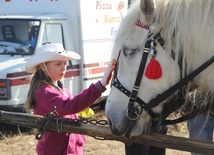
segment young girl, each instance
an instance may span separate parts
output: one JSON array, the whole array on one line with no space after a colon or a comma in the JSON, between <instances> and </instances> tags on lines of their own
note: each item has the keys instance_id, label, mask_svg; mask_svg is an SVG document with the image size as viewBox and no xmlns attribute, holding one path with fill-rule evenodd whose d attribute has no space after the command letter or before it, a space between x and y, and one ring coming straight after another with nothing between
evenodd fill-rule
<instances>
[{"instance_id":1,"label":"young girl","mask_svg":"<svg viewBox=\"0 0 214 155\"><path fill-rule=\"evenodd\" d=\"M49 43L43 45L37 49L36 53L32 57L27 60L26 67L26 72L34 74L32 78L25 108L27 112L33 108L34 114L40 115L44 115L48 113L55 107L57 111L61 117L66 118L76 119L77 117L76 113L77 113L92 105L101 95L106 89L106 85L108 84L111 77L112 72L115 67L115 59L110 63L101 80L94 84L91 84L88 88L84 90L79 94L75 96L71 95L68 89L62 87L62 83L59 81L63 79L66 71L66 64L68 60L76 60L81 58L77 53L69 51L65 51L62 44L54 43ZM79 134L75 134L51 132L44 132L41 138L38 142L36 149L38 155L83 155L83 146L85 142L85 137Z\"/></svg>"}]
</instances>

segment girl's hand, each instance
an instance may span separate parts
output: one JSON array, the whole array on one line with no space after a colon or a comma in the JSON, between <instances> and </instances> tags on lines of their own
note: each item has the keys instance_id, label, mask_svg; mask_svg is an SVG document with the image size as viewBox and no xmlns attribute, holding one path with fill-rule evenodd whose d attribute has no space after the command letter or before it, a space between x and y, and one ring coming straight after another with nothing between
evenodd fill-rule
<instances>
[{"instance_id":1,"label":"girl's hand","mask_svg":"<svg viewBox=\"0 0 214 155\"><path fill-rule=\"evenodd\" d=\"M112 76L112 72L114 71L116 64L116 59L113 59L109 64L100 82L102 82L100 83L104 86L108 85L110 80Z\"/></svg>"}]
</instances>

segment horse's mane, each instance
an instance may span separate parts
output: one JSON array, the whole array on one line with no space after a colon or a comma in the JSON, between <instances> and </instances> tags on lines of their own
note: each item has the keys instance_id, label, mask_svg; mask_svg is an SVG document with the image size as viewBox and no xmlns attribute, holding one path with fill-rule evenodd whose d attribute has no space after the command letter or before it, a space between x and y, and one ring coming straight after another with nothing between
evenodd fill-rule
<instances>
[{"instance_id":1,"label":"horse's mane","mask_svg":"<svg viewBox=\"0 0 214 155\"><path fill-rule=\"evenodd\" d=\"M155 22L158 26L155 31L161 31L161 35L165 40L168 52L174 51L175 53L176 61L180 61L182 53L182 75L183 77L190 73L208 59L213 56L214 52L214 4L214 0L155 0L156 5L155 14ZM214 87L214 65L211 65L194 79L192 83L195 88L200 92L204 94L205 98L210 98L210 93L213 97ZM208 102L205 99L204 102Z\"/></svg>"}]
</instances>

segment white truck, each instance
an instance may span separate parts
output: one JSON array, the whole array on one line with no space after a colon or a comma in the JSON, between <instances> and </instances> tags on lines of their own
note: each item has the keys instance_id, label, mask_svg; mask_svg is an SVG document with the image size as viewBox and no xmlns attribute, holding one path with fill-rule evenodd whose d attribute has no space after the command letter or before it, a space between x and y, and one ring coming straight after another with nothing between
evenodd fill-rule
<instances>
[{"instance_id":1,"label":"white truck","mask_svg":"<svg viewBox=\"0 0 214 155\"><path fill-rule=\"evenodd\" d=\"M36 48L47 42L63 43L65 49L77 52L81 55L81 60L73 61L69 63L66 75L64 80L64 84L74 95L86 88L93 82L98 81L101 77L106 68L109 61L112 45L120 23L123 17L127 12L128 4L128 0L0 0L0 83L0 110L4 110L16 112L23 112L23 106L28 92L31 75L25 72L25 66L26 60L34 54ZM108 91L96 102L101 101L106 98Z\"/></svg>"}]
</instances>

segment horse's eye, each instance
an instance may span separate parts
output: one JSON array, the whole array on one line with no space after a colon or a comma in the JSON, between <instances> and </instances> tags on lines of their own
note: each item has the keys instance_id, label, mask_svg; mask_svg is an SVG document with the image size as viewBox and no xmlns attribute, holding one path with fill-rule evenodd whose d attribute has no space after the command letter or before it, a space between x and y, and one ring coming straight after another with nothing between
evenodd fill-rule
<instances>
[{"instance_id":1,"label":"horse's eye","mask_svg":"<svg viewBox=\"0 0 214 155\"><path fill-rule=\"evenodd\" d=\"M131 51L129 55L132 55L137 52L141 50L139 49L130 49L130 51Z\"/></svg>"},{"instance_id":2,"label":"horse's eye","mask_svg":"<svg viewBox=\"0 0 214 155\"><path fill-rule=\"evenodd\" d=\"M141 50L139 49L132 49L125 46L123 46L122 49L123 54L125 57L129 55L132 55L136 52Z\"/></svg>"}]
</instances>

